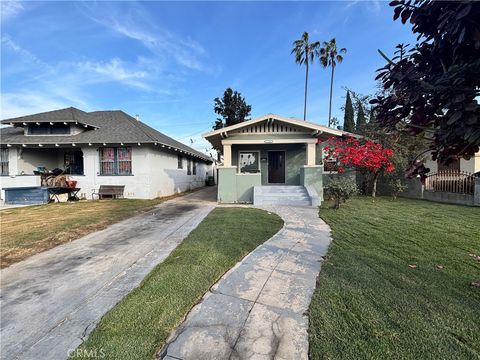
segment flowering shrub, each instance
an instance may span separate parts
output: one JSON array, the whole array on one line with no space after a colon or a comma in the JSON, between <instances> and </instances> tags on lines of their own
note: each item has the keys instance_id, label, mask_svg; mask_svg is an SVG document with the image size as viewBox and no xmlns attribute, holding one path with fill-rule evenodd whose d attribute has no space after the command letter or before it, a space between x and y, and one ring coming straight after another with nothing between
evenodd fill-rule
<instances>
[{"instance_id":1,"label":"flowering shrub","mask_svg":"<svg viewBox=\"0 0 480 360\"><path fill-rule=\"evenodd\" d=\"M325 159L337 159L338 165L338 173L344 172L346 167L352 167L360 171L368 172L373 174L373 185L372 196L375 196L376 190L376 182L381 171L389 172L393 171L395 167L391 159L394 154L393 149L385 148L382 145L369 140L361 142L353 137L338 140L334 138L328 139L328 145L323 149L326 153Z\"/></svg>"}]
</instances>

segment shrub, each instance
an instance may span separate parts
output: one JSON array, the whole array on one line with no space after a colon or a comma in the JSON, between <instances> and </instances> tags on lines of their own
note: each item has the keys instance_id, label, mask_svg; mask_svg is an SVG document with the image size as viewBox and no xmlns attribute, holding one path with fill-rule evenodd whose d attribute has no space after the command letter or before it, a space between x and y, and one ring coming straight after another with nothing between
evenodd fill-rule
<instances>
[{"instance_id":1,"label":"shrub","mask_svg":"<svg viewBox=\"0 0 480 360\"><path fill-rule=\"evenodd\" d=\"M336 177L325 187L326 194L330 196L334 201L334 208L337 209L339 208L341 202L344 202L358 192L357 186L355 180L350 178L340 178Z\"/></svg>"},{"instance_id":2,"label":"shrub","mask_svg":"<svg viewBox=\"0 0 480 360\"><path fill-rule=\"evenodd\" d=\"M403 192L406 188L406 185L403 185L400 179L393 179L389 183L393 199L395 201L399 193Z\"/></svg>"}]
</instances>

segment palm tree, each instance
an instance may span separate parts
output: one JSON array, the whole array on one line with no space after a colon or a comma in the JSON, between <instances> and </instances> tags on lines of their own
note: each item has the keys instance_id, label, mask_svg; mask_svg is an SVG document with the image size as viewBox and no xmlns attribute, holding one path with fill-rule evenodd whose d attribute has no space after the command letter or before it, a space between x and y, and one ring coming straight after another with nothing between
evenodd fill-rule
<instances>
[{"instance_id":1,"label":"palm tree","mask_svg":"<svg viewBox=\"0 0 480 360\"><path fill-rule=\"evenodd\" d=\"M344 54L347 52L346 48L337 49L336 41L335 37L328 42L324 42L322 47L318 50L316 50L316 54L319 58L321 64L324 68L331 67L330 97L329 102L329 108L328 125L330 128L331 122L331 112L332 104L333 88L334 70L337 64L342 63L344 57L340 54Z\"/></svg>"},{"instance_id":2,"label":"palm tree","mask_svg":"<svg viewBox=\"0 0 480 360\"><path fill-rule=\"evenodd\" d=\"M290 53L295 54L295 62L300 65L305 64L306 68L305 86L304 103L304 120L306 120L307 94L308 82L309 64L313 63L315 56L316 52L320 46L320 44L318 41L311 43L309 41L309 36L308 32L304 32L301 38L293 42L294 47Z\"/></svg>"}]
</instances>

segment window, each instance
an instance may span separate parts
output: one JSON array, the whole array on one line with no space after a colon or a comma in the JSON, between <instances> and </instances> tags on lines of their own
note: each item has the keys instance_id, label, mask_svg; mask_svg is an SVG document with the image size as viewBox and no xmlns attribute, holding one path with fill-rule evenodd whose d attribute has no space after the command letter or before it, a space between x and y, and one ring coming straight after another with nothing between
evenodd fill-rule
<instances>
[{"instance_id":1,"label":"window","mask_svg":"<svg viewBox=\"0 0 480 360\"><path fill-rule=\"evenodd\" d=\"M63 135L70 134L70 125L55 123L52 126L48 123L42 123L39 125L33 125L33 124L28 126L28 134L31 135Z\"/></svg>"},{"instance_id":2,"label":"window","mask_svg":"<svg viewBox=\"0 0 480 360\"><path fill-rule=\"evenodd\" d=\"M119 147L117 148L99 148L100 168L100 175L132 175L131 147Z\"/></svg>"},{"instance_id":3,"label":"window","mask_svg":"<svg viewBox=\"0 0 480 360\"><path fill-rule=\"evenodd\" d=\"M177 160L178 163L177 168L179 169L183 169L183 159L181 155L178 155Z\"/></svg>"},{"instance_id":4,"label":"window","mask_svg":"<svg viewBox=\"0 0 480 360\"><path fill-rule=\"evenodd\" d=\"M251 151L249 152L240 152L239 155L239 171L242 173L256 173L260 171L260 163L259 159L261 154L257 151Z\"/></svg>"},{"instance_id":5,"label":"window","mask_svg":"<svg viewBox=\"0 0 480 360\"><path fill-rule=\"evenodd\" d=\"M83 175L84 173L83 153L84 152L76 150L78 151L66 151L64 154L64 170L66 174L79 175Z\"/></svg>"},{"instance_id":6,"label":"window","mask_svg":"<svg viewBox=\"0 0 480 360\"><path fill-rule=\"evenodd\" d=\"M437 161L437 167L438 171L452 170L453 171L460 171L460 161L461 160L457 159L451 162L447 165L442 164L441 162Z\"/></svg>"},{"instance_id":7,"label":"window","mask_svg":"<svg viewBox=\"0 0 480 360\"><path fill-rule=\"evenodd\" d=\"M192 170L191 167L192 163L191 165L191 159L187 159L187 175L191 175Z\"/></svg>"},{"instance_id":8,"label":"window","mask_svg":"<svg viewBox=\"0 0 480 360\"><path fill-rule=\"evenodd\" d=\"M9 175L9 150L7 149L0 149L0 163L1 171L0 175Z\"/></svg>"},{"instance_id":9,"label":"window","mask_svg":"<svg viewBox=\"0 0 480 360\"><path fill-rule=\"evenodd\" d=\"M196 175L197 162L194 161L193 164L193 175Z\"/></svg>"}]
</instances>

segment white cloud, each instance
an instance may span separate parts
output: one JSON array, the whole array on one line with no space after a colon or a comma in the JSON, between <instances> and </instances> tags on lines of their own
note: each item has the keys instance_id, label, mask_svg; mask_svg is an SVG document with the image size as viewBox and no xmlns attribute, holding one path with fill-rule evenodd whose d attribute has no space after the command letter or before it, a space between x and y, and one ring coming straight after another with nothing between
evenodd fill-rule
<instances>
[{"instance_id":1,"label":"white cloud","mask_svg":"<svg viewBox=\"0 0 480 360\"><path fill-rule=\"evenodd\" d=\"M81 8L87 17L105 27L119 34L139 42L152 53L155 57L163 62L172 59L178 64L188 69L207 72L208 73L218 70L218 67L208 65L205 60L207 53L203 46L197 42L190 39L179 36L158 26L152 22L145 10L137 3L128 3L130 7L127 11L119 11L115 8L107 7L104 2L101 4L83 3Z\"/></svg>"},{"instance_id":2,"label":"white cloud","mask_svg":"<svg viewBox=\"0 0 480 360\"><path fill-rule=\"evenodd\" d=\"M60 99L53 99L52 96L28 91L19 91L21 92L7 93L2 93L1 98L1 108L0 113L2 119L48 111L55 109L63 108L74 105L70 101L66 102Z\"/></svg>"},{"instance_id":3,"label":"white cloud","mask_svg":"<svg viewBox=\"0 0 480 360\"><path fill-rule=\"evenodd\" d=\"M6 21L14 17L22 11L24 10L23 4L19 1L0 1L0 5L1 19L2 21Z\"/></svg>"},{"instance_id":4,"label":"white cloud","mask_svg":"<svg viewBox=\"0 0 480 360\"><path fill-rule=\"evenodd\" d=\"M90 61L78 63L78 70L81 74L86 75L86 77L82 76L84 81L93 82L103 82L114 81L145 90L152 91L152 89L146 82L147 76L147 72L143 70L128 69L120 59L115 58L105 62L94 62Z\"/></svg>"}]
</instances>

